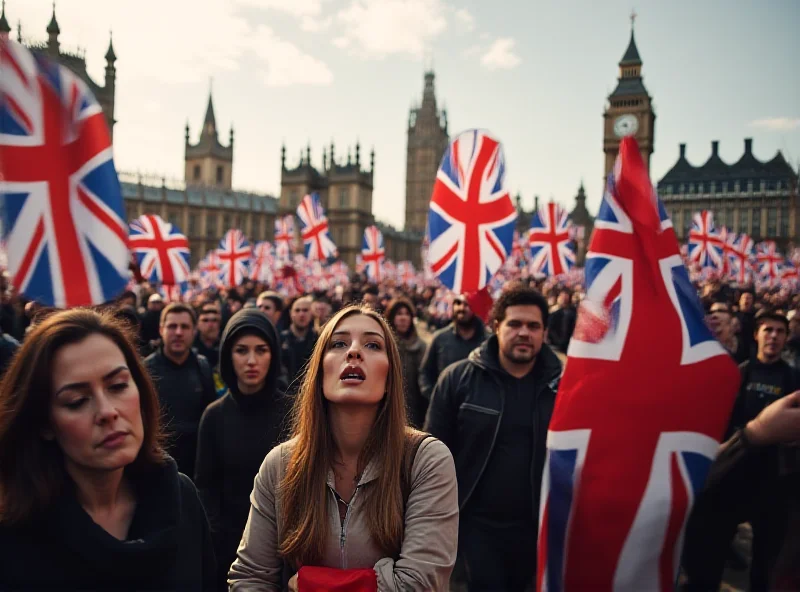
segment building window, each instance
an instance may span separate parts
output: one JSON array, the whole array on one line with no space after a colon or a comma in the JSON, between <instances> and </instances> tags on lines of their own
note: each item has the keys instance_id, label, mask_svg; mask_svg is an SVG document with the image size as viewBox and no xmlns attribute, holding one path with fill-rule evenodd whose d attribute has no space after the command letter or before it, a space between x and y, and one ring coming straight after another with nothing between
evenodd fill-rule
<instances>
[{"instance_id":1,"label":"building window","mask_svg":"<svg viewBox=\"0 0 800 592\"><path fill-rule=\"evenodd\" d=\"M777 182L776 180L775 187L776 191L780 191L783 189L783 185L782 181L778 180Z\"/></svg>"},{"instance_id":2,"label":"building window","mask_svg":"<svg viewBox=\"0 0 800 592\"><path fill-rule=\"evenodd\" d=\"M188 216L188 236L193 237L197 235L197 227L198 215L194 212L190 212Z\"/></svg>"},{"instance_id":3,"label":"building window","mask_svg":"<svg viewBox=\"0 0 800 592\"><path fill-rule=\"evenodd\" d=\"M222 184L223 182L224 170L222 166L217 166L216 171L216 183L218 184Z\"/></svg>"},{"instance_id":4,"label":"building window","mask_svg":"<svg viewBox=\"0 0 800 592\"><path fill-rule=\"evenodd\" d=\"M171 224L176 228L180 229L181 225L181 218L180 213L171 211L168 217Z\"/></svg>"},{"instance_id":5,"label":"building window","mask_svg":"<svg viewBox=\"0 0 800 592\"><path fill-rule=\"evenodd\" d=\"M790 236L790 211L788 206L781 206L780 232L780 236L785 237Z\"/></svg>"},{"instance_id":6,"label":"building window","mask_svg":"<svg viewBox=\"0 0 800 592\"><path fill-rule=\"evenodd\" d=\"M729 191L729 184L727 181L723 181L721 184L721 192L726 193Z\"/></svg>"},{"instance_id":7,"label":"building window","mask_svg":"<svg viewBox=\"0 0 800 592\"><path fill-rule=\"evenodd\" d=\"M690 183L689 186L687 194L693 194L695 190L695 186L694 183Z\"/></svg>"},{"instance_id":8,"label":"building window","mask_svg":"<svg viewBox=\"0 0 800 592\"><path fill-rule=\"evenodd\" d=\"M200 179L201 173L201 169L200 165L195 165L193 171L193 179L197 181L198 180Z\"/></svg>"},{"instance_id":9,"label":"building window","mask_svg":"<svg viewBox=\"0 0 800 592\"><path fill-rule=\"evenodd\" d=\"M217 236L216 221L217 221L215 216L210 215L206 214L206 237L210 239L215 239Z\"/></svg>"},{"instance_id":10,"label":"building window","mask_svg":"<svg viewBox=\"0 0 800 592\"><path fill-rule=\"evenodd\" d=\"M680 194L683 194L684 192L684 185L685 184L681 183L678 190Z\"/></svg>"},{"instance_id":11,"label":"building window","mask_svg":"<svg viewBox=\"0 0 800 592\"><path fill-rule=\"evenodd\" d=\"M228 212L223 215L223 228L222 232L224 233L231 229L231 216Z\"/></svg>"},{"instance_id":12,"label":"building window","mask_svg":"<svg viewBox=\"0 0 800 592\"><path fill-rule=\"evenodd\" d=\"M752 227L751 234L755 237L761 238L761 208L752 208Z\"/></svg>"},{"instance_id":13,"label":"building window","mask_svg":"<svg viewBox=\"0 0 800 592\"><path fill-rule=\"evenodd\" d=\"M297 201L298 193L296 189L292 189L289 194L289 207L292 209L296 209L297 205Z\"/></svg>"},{"instance_id":14,"label":"building window","mask_svg":"<svg viewBox=\"0 0 800 592\"><path fill-rule=\"evenodd\" d=\"M773 237L777 236L777 207L768 207L767 210L767 237Z\"/></svg>"},{"instance_id":15,"label":"building window","mask_svg":"<svg viewBox=\"0 0 800 592\"><path fill-rule=\"evenodd\" d=\"M348 195L347 188L341 188L339 194L339 206L342 208L346 208L348 204Z\"/></svg>"},{"instance_id":16,"label":"building window","mask_svg":"<svg viewBox=\"0 0 800 592\"><path fill-rule=\"evenodd\" d=\"M750 233L750 216L749 218L750 210L748 209L739 209L739 219L737 231L741 231L743 233Z\"/></svg>"},{"instance_id":17,"label":"building window","mask_svg":"<svg viewBox=\"0 0 800 592\"><path fill-rule=\"evenodd\" d=\"M720 210L719 212L715 213L715 217L716 225L718 229L723 226L727 225L726 214L726 210Z\"/></svg>"},{"instance_id":18,"label":"building window","mask_svg":"<svg viewBox=\"0 0 800 592\"><path fill-rule=\"evenodd\" d=\"M691 227L692 219L692 213L691 209L683 209L683 237L688 236Z\"/></svg>"},{"instance_id":19,"label":"building window","mask_svg":"<svg viewBox=\"0 0 800 592\"><path fill-rule=\"evenodd\" d=\"M735 230L734 209L732 208L728 208L727 211L726 218L728 227L733 231L737 231Z\"/></svg>"}]
</instances>

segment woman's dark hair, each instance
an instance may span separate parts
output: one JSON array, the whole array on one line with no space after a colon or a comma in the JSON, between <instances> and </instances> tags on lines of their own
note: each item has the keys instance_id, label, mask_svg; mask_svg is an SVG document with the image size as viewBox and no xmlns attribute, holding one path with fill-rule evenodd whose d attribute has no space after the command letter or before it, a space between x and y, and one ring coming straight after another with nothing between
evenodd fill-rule
<instances>
[{"instance_id":1,"label":"woman's dark hair","mask_svg":"<svg viewBox=\"0 0 800 592\"><path fill-rule=\"evenodd\" d=\"M101 335L113 341L123 354L133 380L139 391L143 428L143 442L137 458L127 469L137 471L164 463L167 458L162 446L163 436L160 425L160 414L157 393L147 372L137 354L130 329L110 311L98 312L84 307L53 313L32 330L25 340L0 383L0 523L17 523L25 521L48 507L63 492L67 479L63 453L56 442L43 439L43 432L48 428L53 386L51 380L55 355L64 346L80 342L92 335Z\"/></svg>"},{"instance_id":2,"label":"woman's dark hair","mask_svg":"<svg viewBox=\"0 0 800 592\"><path fill-rule=\"evenodd\" d=\"M415 307L409 299L401 296L394 299L388 305L385 313L385 317L393 330L397 333L394 321L395 317L402 309L406 309L412 318L412 329L414 328L413 321L415 314Z\"/></svg>"},{"instance_id":3,"label":"woman's dark hair","mask_svg":"<svg viewBox=\"0 0 800 592\"><path fill-rule=\"evenodd\" d=\"M506 309L511 306L530 305L536 306L541 310L542 322L545 327L547 326L549 311L547 301L541 293L535 289L519 284L501 292L501 294L495 302L492 309L491 318L498 323L502 322L505 317Z\"/></svg>"}]
</instances>

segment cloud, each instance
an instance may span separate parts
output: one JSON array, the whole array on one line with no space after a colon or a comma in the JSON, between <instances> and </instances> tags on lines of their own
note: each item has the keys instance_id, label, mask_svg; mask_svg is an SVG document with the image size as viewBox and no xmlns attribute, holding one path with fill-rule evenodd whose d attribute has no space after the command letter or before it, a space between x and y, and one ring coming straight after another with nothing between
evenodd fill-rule
<instances>
[{"instance_id":1,"label":"cloud","mask_svg":"<svg viewBox=\"0 0 800 592\"><path fill-rule=\"evenodd\" d=\"M297 18L318 16L322 14L323 5L331 0L234 0L239 5L252 7L263 10L272 10L284 13Z\"/></svg>"},{"instance_id":2,"label":"cloud","mask_svg":"<svg viewBox=\"0 0 800 592\"><path fill-rule=\"evenodd\" d=\"M324 19L315 19L311 17L302 17L300 28L305 32L314 33L326 30L330 27L333 21L333 17L328 17Z\"/></svg>"},{"instance_id":3,"label":"cloud","mask_svg":"<svg viewBox=\"0 0 800 592\"><path fill-rule=\"evenodd\" d=\"M304 52L295 45L278 37L267 25L260 25L253 37L252 51L264 62L263 79L266 85L272 87L283 87L300 84L307 85L330 85L333 81L333 74L326 64L320 60Z\"/></svg>"},{"instance_id":4,"label":"cloud","mask_svg":"<svg viewBox=\"0 0 800 592\"><path fill-rule=\"evenodd\" d=\"M749 123L749 126L769 131L791 131L800 127L800 118L780 117L773 118L764 118L753 121Z\"/></svg>"},{"instance_id":5,"label":"cloud","mask_svg":"<svg viewBox=\"0 0 800 592\"><path fill-rule=\"evenodd\" d=\"M466 9L461 9L456 10L455 15L456 20L460 28L463 32L468 33L474 31L475 27L475 19L473 15Z\"/></svg>"},{"instance_id":6,"label":"cloud","mask_svg":"<svg viewBox=\"0 0 800 592\"><path fill-rule=\"evenodd\" d=\"M347 48L351 42L349 38L345 37L338 37L333 39L333 45L341 49Z\"/></svg>"},{"instance_id":7,"label":"cloud","mask_svg":"<svg viewBox=\"0 0 800 592\"><path fill-rule=\"evenodd\" d=\"M342 37L347 40L353 54L366 59L381 59L388 55L405 54L420 58L433 40L447 28L446 7L442 0L351 0L349 5L338 12L337 19L344 29Z\"/></svg>"},{"instance_id":8,"label":"cloud","mask_svg":"<svg viewBox=\"0 0 800 592\"><path fill-rule=\"evenodd\" d=\"M481 63L487 70L508 69L513 69L521 63L521 58L514 52L514 48L516 41L512 38L499 38L491 45L489 49L481 58Z\"/></svg>"},{"instance_id":9,"label":"cloud","mask_svg":"<svg viewBox=\"0 0 800 592\"><path fill-rule=\"evenodd\" d=\"M473 45L464 50L462 55L467 58L470 58L479 55L484 49L479 45Z\"/></svg>"}]
</instances>

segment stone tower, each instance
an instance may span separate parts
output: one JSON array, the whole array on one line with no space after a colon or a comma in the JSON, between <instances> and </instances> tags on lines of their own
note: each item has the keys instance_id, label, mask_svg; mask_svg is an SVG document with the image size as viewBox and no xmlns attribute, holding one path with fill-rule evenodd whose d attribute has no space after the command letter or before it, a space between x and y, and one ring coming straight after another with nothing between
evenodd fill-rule
<instances>
[{"instance_id":1,"label":"stone tower","mask_svg":"<svg viewBox=\"0 0 800 592\"><path fill-rule=\"evenodd\" d=\"M408 126L405 227L406 231L421 233L425 231L431 194L437 171L448 144L447 115L445 110L438 111L434 87L435 74L431 71L425 72L423 98L421 105L410 110Z\"/></svg>"},{"instance_id":2,"label":"stone tower","mask_svg":"<svg viewBox=\"0 0 800 592\"><path fill-rule=\"evenodd\" d=\"M190 129L187 121L185 132L185 182L190 185L202 185L227 190L232 189L232 175L234 132L231 125L228 147L219 142L211 93L209 94L207 109L198 144L190 144Z\"/></svg>"},{"instance_id":3,"label":"stone tower","mask_svg":"<svg viewBox=\"0 0 800 592\"><path fill-rule=\"evenodd\" d=\"M641 73L642 63L635 41L633 24L636 16L634 12L631 16L631 35L628 47L619 64L619 75L617 87L608 98L608 103L604 112L604 135L603 148L605 155L604 175L608 175L613 168L618 152L619 144L622 138L630 135L634 136L640 147L642 157L649 172L650 156L654 149L654 133L655 115L650 97L644 85Z\"/></svg>"},{"instance_id":4,"label":"stone tower","mask_svg":"<svg viewBox=\"0 0 800 592\"><path fill-rule=\"evenodd\" d=\"M105 56L106 64L104 86L100 86L91 79L86 70L85 51L78 49L74 50L62 47L59 41L60 29L56 16L54 3L51 19L46 29L47 35L47 42L39 42L27 39L23 40L21 23L17 28L17 41L25 45L33 52L47 57L70 69L73 73L85 82L100 105L104 113L110 134L113 141L113 127L116 122L114 115L115 96L116 58L111 39ZM5 14L5 1L3 0L0 16L0 37L9 38L10 34L10 27Z\"/></svg>"}]
</instances>

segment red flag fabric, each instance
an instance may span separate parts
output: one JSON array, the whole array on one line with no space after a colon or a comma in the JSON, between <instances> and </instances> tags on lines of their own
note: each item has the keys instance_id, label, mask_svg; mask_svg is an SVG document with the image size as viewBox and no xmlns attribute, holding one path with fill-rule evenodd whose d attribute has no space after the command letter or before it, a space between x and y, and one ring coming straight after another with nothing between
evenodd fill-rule
<instances>
[{"instance_id":1,"label":"red flag fabric","mask_svg":"<svg viewBox=\"0 0 800 592\"><path fill-rule=\"evenodd\" d=\"M466 295L467 301L474 314L481 319L484 323L488 322L490 313L493 305L493 300L487 288L485 287L480 290Z\"/></svg>"},{"instance_id":2,"label":"red flag fabric","mask_svg":"<svg viewBox=\"0 0 800 592\"><path fill-rule=\"evenodd\" d=\"M377 592L377 577L373 569L350 569L344 570L322 567L303 566L298 573L298 592Z\"/></svg>"},{"instance_id":3,"label":"red flag fabric","mask_svg":"<svg viewBox=\"0 0 800 592\"><path fill-rule=\"evenodd\" d=\"M676 582L684 526L696 494L701 489L727 423L739 382L738 368L705 325L702 307L681 259L678 243L665 209L653 191L635 139L625 137L596 221L585 265L587 295L580 308L548 434L548 449L541 496L537 591L672 590Z\"/></svg>"}]
</instances>

